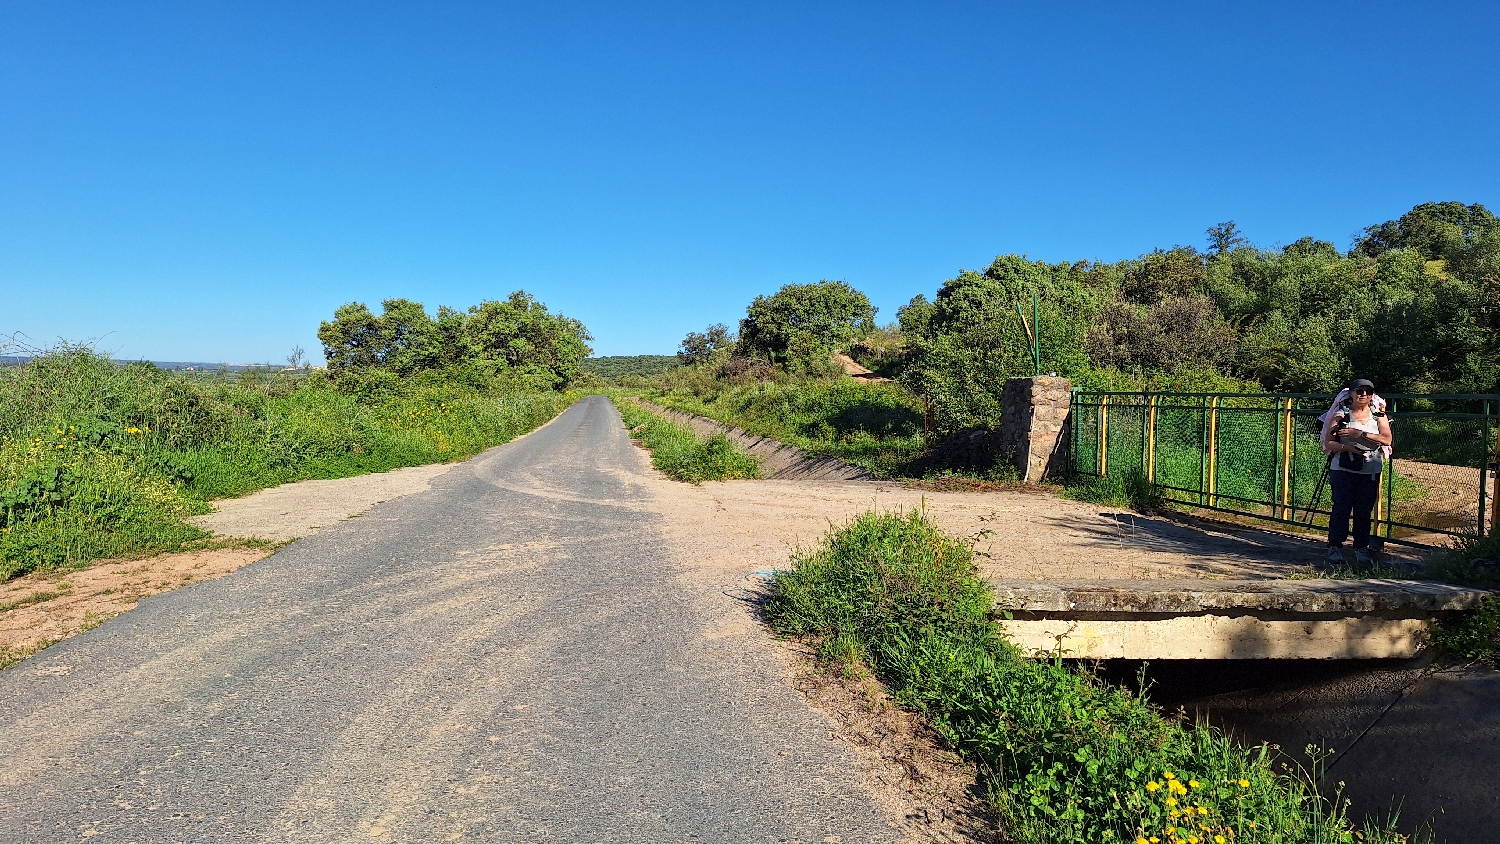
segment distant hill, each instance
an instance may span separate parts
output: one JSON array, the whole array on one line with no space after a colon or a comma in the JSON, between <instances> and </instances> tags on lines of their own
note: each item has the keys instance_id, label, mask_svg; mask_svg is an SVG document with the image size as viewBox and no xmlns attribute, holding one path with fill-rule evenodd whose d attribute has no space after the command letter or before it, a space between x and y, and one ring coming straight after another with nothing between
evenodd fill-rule
<instances>
[{"instance_id":1,"label":"distant hill","mask_svg":"<svg viewBox=\"0 0 1500 844\"><path fill-rule=\"evenodd\" d=\"M641 376L659 375L678 365L678 358L674 355L638 355L636 356L605 356L588 358L581 362L580 367L583 371L612 379L630 375Z\"/></svg>"},{"instance_id":2,"label":"distant hill","mask_svg":"<svg viewBox=\"0 0 1500 844\"><path fill-rule=\"evenodd\" d=\"M231 372L238 372L248 369L280 369L284 364L265 363L261 364L229 364L206 362L163 361L150 361L148 362L161 369L173 371L217 371L224 368ZM32 359L30 355L0 355L0 366L15 365L23 365ZM140 362L133 360L116 360L121 364Z\"/></svg>"}]
</instances>

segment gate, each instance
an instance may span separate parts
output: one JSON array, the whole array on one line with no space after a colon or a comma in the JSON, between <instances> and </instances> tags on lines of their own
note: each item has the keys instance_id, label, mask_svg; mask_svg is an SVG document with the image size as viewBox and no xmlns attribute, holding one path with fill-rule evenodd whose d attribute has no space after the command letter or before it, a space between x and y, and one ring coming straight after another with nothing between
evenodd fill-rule
<instances>
[{"instance_id":1,"label":"gate","mask_svg":"<svg viewBox=\"0 0 1500 844\"><path fill-rule=\"evenodd\" d=\"M1317 417L1329 409L1331 394L1283 394L1103 392L1074 391L1070 418L1069 466L1074 475L1106 477L1138 473L1169 501L1308 528L1327 526L1331 503ZM1418 546L1441 545L1458 536L1489 533L1495 526L1494 503L1500 495L1500 479L1496 473L1496 434L1500 424L1500 395L1386 395L1396 454L1383 473L1372 533L1393 543Z\"/></svg>"}]
</instances>

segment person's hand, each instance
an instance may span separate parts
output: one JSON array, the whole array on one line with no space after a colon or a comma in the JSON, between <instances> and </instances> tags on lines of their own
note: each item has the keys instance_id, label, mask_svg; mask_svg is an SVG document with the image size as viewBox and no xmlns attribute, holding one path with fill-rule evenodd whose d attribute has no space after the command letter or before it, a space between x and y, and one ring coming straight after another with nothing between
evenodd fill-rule
<instances>
[{"instance_id":1,"label":"person's hand","mask_svg":"<svg viewBox=\"0 0 1500 844\"><path fill-rule=\"evenodd\" d=\"M1360 436L1363 432L1350 428L1343 428L1334 432L1334 436L1342 440L1343 439Z\"/></svg>"}]
</instances>

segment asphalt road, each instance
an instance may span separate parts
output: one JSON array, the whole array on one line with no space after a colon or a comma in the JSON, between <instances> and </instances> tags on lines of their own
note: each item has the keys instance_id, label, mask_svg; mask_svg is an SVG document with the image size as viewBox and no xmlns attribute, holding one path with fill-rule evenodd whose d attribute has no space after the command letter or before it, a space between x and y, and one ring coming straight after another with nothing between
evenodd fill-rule
<instances>
[{"instance_id":1,"label":"asphalt road","mask_svg":"<svg viewBox=\"0 0 1500 844\"><path fill-rule=\"evenodd\" d=\"M605 398L587 398L535 433L481 456L435 480L433 490L382 504L226 577L168 593L0 674L0 841L203 842L350 841L764 842L886 841L900 838L860 784L853 755L828 737L829 725L786 684L770 649L723 646L704 635L704 601L671 577L677 561L640 479L645 466Z\"/></svg>"}]
</instances>

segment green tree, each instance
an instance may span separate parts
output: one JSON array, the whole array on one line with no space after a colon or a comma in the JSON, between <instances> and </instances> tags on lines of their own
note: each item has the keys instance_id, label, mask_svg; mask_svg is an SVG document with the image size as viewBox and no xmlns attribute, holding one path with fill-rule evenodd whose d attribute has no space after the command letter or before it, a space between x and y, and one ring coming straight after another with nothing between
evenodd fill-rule
<instances>
[{"instance_id":1,"label":"green tree","mask_svg":"<svg viewBox=\"0 0 1500 844\"><path fill-rule=\"evenodd\" d=\"M1247 240L1232 219L1217 224L1206 230L1210 251L1216 255L1221 255L1248 244Z\"/></svg>"},{"instance_id":2,"label":"green tree","mask_svg":"<svg viewBox=\"0 0 1500 844\"><path fill-rule=\"evenodd\" d=\"M487 301L463 311L441 306L434 321L421 304L403 299L385 299L381 316L377 317L362 303L349 303L336 310L332 321L322 323L318 331L331 374L379 371L402 375L438 370L468 370L478 373L509 374L548 388L562 388L579 372L579 362L590 354L588 331L577 320L549 313L545 306L522 290L501 301Z\"/></svg>"},{"instance_id":3,"label":"green tree","mask_svg":"<svg viewBox=\"0 0 1500 844\"><path fill-rule=\"evenodd\" d=\"M677 355L679 363L686 365L706 363L732 349L737 340L724 323L709 325L704 332L689 332L681 343Z\"/></svg>"},{"instance_id":4,"label":"green tree","mask_svg":"<svg viewBox=\"0 0 1500 844\"><path fill-rule=\"evenodd\" d=\"M899 326L902 333L915 336L921 336L926 334L930 325L935 306L922 294L917 294L904 306L898 308L897 314Z\"/></svg>"},{"instance_id":5,"label":"green tree","mask_svg":"<svg viewBox=\"0 0 1500 844\"><path fill-rule=\"evenodd\" d=\"M581 361L593 352L586 342L593 339L580 321L551 313L543 304L524 291L516 291L503 301L490 300L469 308L463 334L480 360L489 362L501 369L560 388L577 375Z\"/></svg>"},{"instance_id":6,"label":"green tree","mask_svg":"<svg viewBox=\"0 0 1500 844\"><path fill-rule=\"evenodd\" d=\"M1001 393L1007 378L1033 375L1029 338L1016 305L1031 302L1033 292L1040 297L1042 369L1072 376L1089 368L1083 341L1098 305L1082 265L1034 263L1017 254L998 257L982 272L966 271L945 283L932 303L925 330L907 337L912 357L898 380L931 403L941 431L994 425L999 423Z\"/></svg>"},{"instance_id":7,"label":"green tree","mask_svg":"<svg viewBox=\"0 0 1500 844\"><path fill-rule=\"evenodd\" d=\"M824 280L814 284L788 284L771 296L757 296L747 310L747 315L740 323L739 353L747 357L761 359L794 372L821 372L829 369L829 358L833 350L873 330L876 311L865 295L843 281Z\"/></svg>"},{"instance_id":8,"label":"green tree","mask_svg":"<svg viewBox=\"0 0 1500 844\"><path fill-rule=\"evenodd\" d=\"M402 374L433 368L441 358L440 340L435 325L420 304L403 299L388 299L383 302L383 313L377 319L363 303L349 303L336 310L333 321L321 323L318 333L330 372L382 369Z\"/></svg>"}]
</instances>

